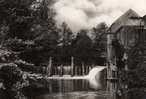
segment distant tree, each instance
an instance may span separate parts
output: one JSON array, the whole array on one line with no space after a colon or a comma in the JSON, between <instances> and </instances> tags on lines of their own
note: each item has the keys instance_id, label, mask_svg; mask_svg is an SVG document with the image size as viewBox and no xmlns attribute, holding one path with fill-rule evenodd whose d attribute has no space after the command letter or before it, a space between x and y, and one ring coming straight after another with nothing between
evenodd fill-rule
<instances>
[{"instance_id":1,"label":"distant tree","mask_svg":"<svg viewBox=\"0 0 146 99\"><path fill-rule=\"evenodd\" d=\"M92 40L90 38L87 34L87 31L85 30L81 30L77 35L73 42L72 41L73 55L77 60L78 58L78 63L81 64L81 62L87 62L85 63L90 62L88 61L91 54L89 53L91 53L91 49L93 44L92 45Z\"/></svg>"},{"instance_id":2,"label":"distant tree","mask_svg":"<svg viewBox=\"0 0 146 99\"><path fill-rule=\"evenodd\" d=\"M93 46L93 51L91 51L95 54L92 54L94 58L95 61L96 59L97 64L103 65L106 59L105 60L106 55L105 57L106 53L106 41L107 43L106 38L106 34L108 27L106 24L107 23L101 22L103 23L100 23L95 27L92 29L93 34L95 38L94 37L93 43L94 41Z\"/></svg>"},{"instance_id":3,"label":"distant tree","mask_svg":"<svg viewBox=\"0 0 146 99\"><path fill-rule=\"evenodd\" d=\"M61 41L63 46L67 46L70 45L73 38L73 33L66 23L64 21L61 26L61 33L62 31L61 37Z\"/></svg>"},{"instance_id":4,"label":"distant tree","mask_svg":"<svg viewBox=\"0 0 146 99\"><path fill-rule=\"evenodd\" d=\"M70 64L70 59L72 54L72 50L71 45L73 38L73 33L66 23L64 21L61 26L60 38L58 48L58 50L61 50L57 52L59 52L58 55L59 57L57 58L60 58L60 63L65 63Z\"/></svg>"},{"instance_id":5,"label":"distant tree","mask_svg":"<svg viewBox=\"0 0 146 99\"><path fill-rule=\"evenodd\" d=\"M101 39L106 32L107 32L108 26L107 27L106 23L102 22L103 23L100 23L95 27L92 29L93 34L95 37L95 42L98 42L98 40L102 40Z\"/></svg>"}]
</instances>

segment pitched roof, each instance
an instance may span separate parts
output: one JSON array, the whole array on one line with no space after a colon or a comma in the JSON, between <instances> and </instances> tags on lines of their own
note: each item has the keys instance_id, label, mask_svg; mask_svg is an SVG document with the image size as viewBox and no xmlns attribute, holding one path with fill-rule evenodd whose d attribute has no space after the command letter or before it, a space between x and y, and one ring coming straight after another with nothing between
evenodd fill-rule
<instances>
[{"instance_id":1,"label":"pitched roof","mask_svg":"<svg viewBox=\"0 0 146 99\"><path fill-rule=\"evenodd\" d=\"M137 19L131 19L131 17L139 17L141 16L137 14L134 10L130 9L121 16L111 25L110 29L112 33L114 33L118 31L122 26L139 26L141 24L141 20Z\"/></svg>"}]
</instances>

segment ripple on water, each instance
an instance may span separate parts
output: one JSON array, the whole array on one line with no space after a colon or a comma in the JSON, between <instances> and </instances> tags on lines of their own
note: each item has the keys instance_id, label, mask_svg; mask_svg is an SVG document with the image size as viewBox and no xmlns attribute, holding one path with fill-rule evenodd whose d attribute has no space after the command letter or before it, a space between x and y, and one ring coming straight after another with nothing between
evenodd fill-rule
<instances>
[{"instance_id":1,"label":"ripple on water","mask_svg":"<svg viewBox=\"0 0 146 99\"><path fill-rule=\"evenodd\" d=\"M83 91L81 92L74 92L64 93L56 94L46 95L38 96L35 98L33 99L109 99L106 97L109 97L109 94L104 91L92 92Z\"/></svg>"}]
</instances>

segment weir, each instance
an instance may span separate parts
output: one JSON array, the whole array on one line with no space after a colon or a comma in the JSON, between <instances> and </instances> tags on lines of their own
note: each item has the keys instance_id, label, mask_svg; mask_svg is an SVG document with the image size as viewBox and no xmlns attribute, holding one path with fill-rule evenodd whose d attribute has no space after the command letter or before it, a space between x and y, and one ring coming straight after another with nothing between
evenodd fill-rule
<instances>
[{"instance_id":1,"label":"weir","mask_svg":"<svg viewBox=\"0 0 146 99\"><path fill-rule=\"evenodd\" d=\"M75 76L82 76L80 75L84 76L87 75L92 68L97 67L93 65L85 65L84 62L81 62L81 65L78 66L74 64L74 57L71 57L71 61L70 65L64 66L66 65L61 64L56 66L54 65L53 64L53 59L51 56L49 59L48 67L47 65L45 72L46 70L46 75L50 77L53 76L62 76L66 75Z\"/></svg>"},{"instance_id":2,"label":"weir","mask_svg":"<svg viewBox=\"0 0 146 99\"><path fill-rule=\"evenodd\" d=\"M101 71L105 69L107 67L103 66L97 66L90 70L91 71L87 74L89 75L79 76L74 76L68 75L64 75L60 77L61 76L57 76L47 77L48 81L49 79L53 80L57 79L55 80L77 80L81 79L88 80L91 86L94 88L98 89L100 86L100 77Z\"/></svg>"}]
</instances>

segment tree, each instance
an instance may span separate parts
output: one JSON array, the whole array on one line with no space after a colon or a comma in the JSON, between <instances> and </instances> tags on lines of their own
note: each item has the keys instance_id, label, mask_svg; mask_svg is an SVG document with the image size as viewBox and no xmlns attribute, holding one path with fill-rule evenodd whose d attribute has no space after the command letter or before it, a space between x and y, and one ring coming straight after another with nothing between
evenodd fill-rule
<instances>
[{"instance_id":1,"label":"tree","mask_svg":"<svg viewBox=\"0 0 146 99\"><path fill-rule=\"evenodd\" d=\"M15 38L15 37L23 39L28 39L27 36L30 32L31 25L32 19L32 9L30 9L31 5L33 4L34 0L26 0L28 1L20 0L4 0L0 2L0 6L1 12L0 19L4 20L0 23L3 24L5 23L6 26L9 26L9 31L7 36L10 37Z\"/></svg>"},{"instance_id":2,"label":"tree","mask_svg":"<svg viewBox=\"0 0 146 99\"><path fill-rule=\"evenodd\" d=\"M24 73L19 66L18 64L17 66L18 60L20 64L21 59L19 58L17 53L0 48L0 62L1 60L0 69L0 84L1 82L2 86L0 86L0 91L3 92L4 97L1 97L1 93L0 92L0 97L6 99L4 98L13 99L21 99L25 96L22 93L21 87L22 88L26 86L28 86L29 83L28 82L24 76ZM23 64L24 66L26 62L23 61L25 63Z\"/></svg>"},{"instance_id":3,"label":"tree","mask_svg":"<svg viewBox=\"0 0 146 99\"><path fill-rule=\"evenodd\" d=\"M93 55L94 59L96 59L98 63L95 64L97 64L104 65L106 58L105 59L106 55L105 57L106 53L106 42L107 44L106 38L106 34L108 27L106 24L106 23L103 22L97 25L97 26L92 29L93 34L95 37L93 41L94 42L93 45Z\"/></svg>"},{"instance_id":4,"label":"tree","mask_svg":"<svg viewBox=\"0 0 146 99\"><path fill-rule=\"evenodd\" d=\"M97 40L101 38L103 34L107 32L108 27L106 23L102 22L100 23L95 27L94 26L92 30L94 37L95 35L95 40Z\"/></svg>"},{"instance_id":5,"label":"tree","mask_svg":"<svg viewBox=\"0 0 146 99\"><path fill-rule=\"evenodd\" d=\"M73 56L77 59L78 59L78 63L81 64L81 62L88 63L89 62L90 64L89 59L89 58L91 54L89 54L93 51L91 49L93 44L91 39L90 38L87 34L87 31L85 30L81 30L77 35L77 36L72 43L73 52Z\"/></svg>"},{"instance_id":6,"label":"tree","mask_svg":"<svg viewBox=\"0 0 146 99\"><path fill-rule=\"evenodd\" d=\"M62 45L61 43L62 46L66 46L70 45L73 38L73 33L72 32L68 26L64 21L61 26L61 41Z\"/></svg>"},{"instance_id":7,"label":"tree","mask_svg":"<svg viewBox=\"0 0 146 99\"><path fill-rule=\"evenodd\" d=\"M32 28L31 28L33 36L31 37L33 38L32 41L34 41L34 46L31 48L27 50L24 50L24 51L21 55L23 59L27 60L27 61L35 63L36 65L47 64L50 56L54 56L56 50L58 45L59 38L59 34L60 30L57 28L55 20L53 19L55 14L53 9L50 7L52 2L53 1L42 0L42 1L39 6L35 9L33 14L34 16Z\"/></svg>"},{"instance_id":8,"label":"tree","mask_svg":"<svg viewBox=\"0 0 146 99\"><path fill-rule=\"evenodd\" d=\"M70 64L71 59L70 61L72 54L72 50L71 45L73 38L73 33L66 23L64 22L63 22L60 28L60 32L61 30L60 35L60 39L59 37L60 40L59 41L57 50L58 54L56 58L59 62L59 63L66 64Z\"/></svg>"}]
</instances>

